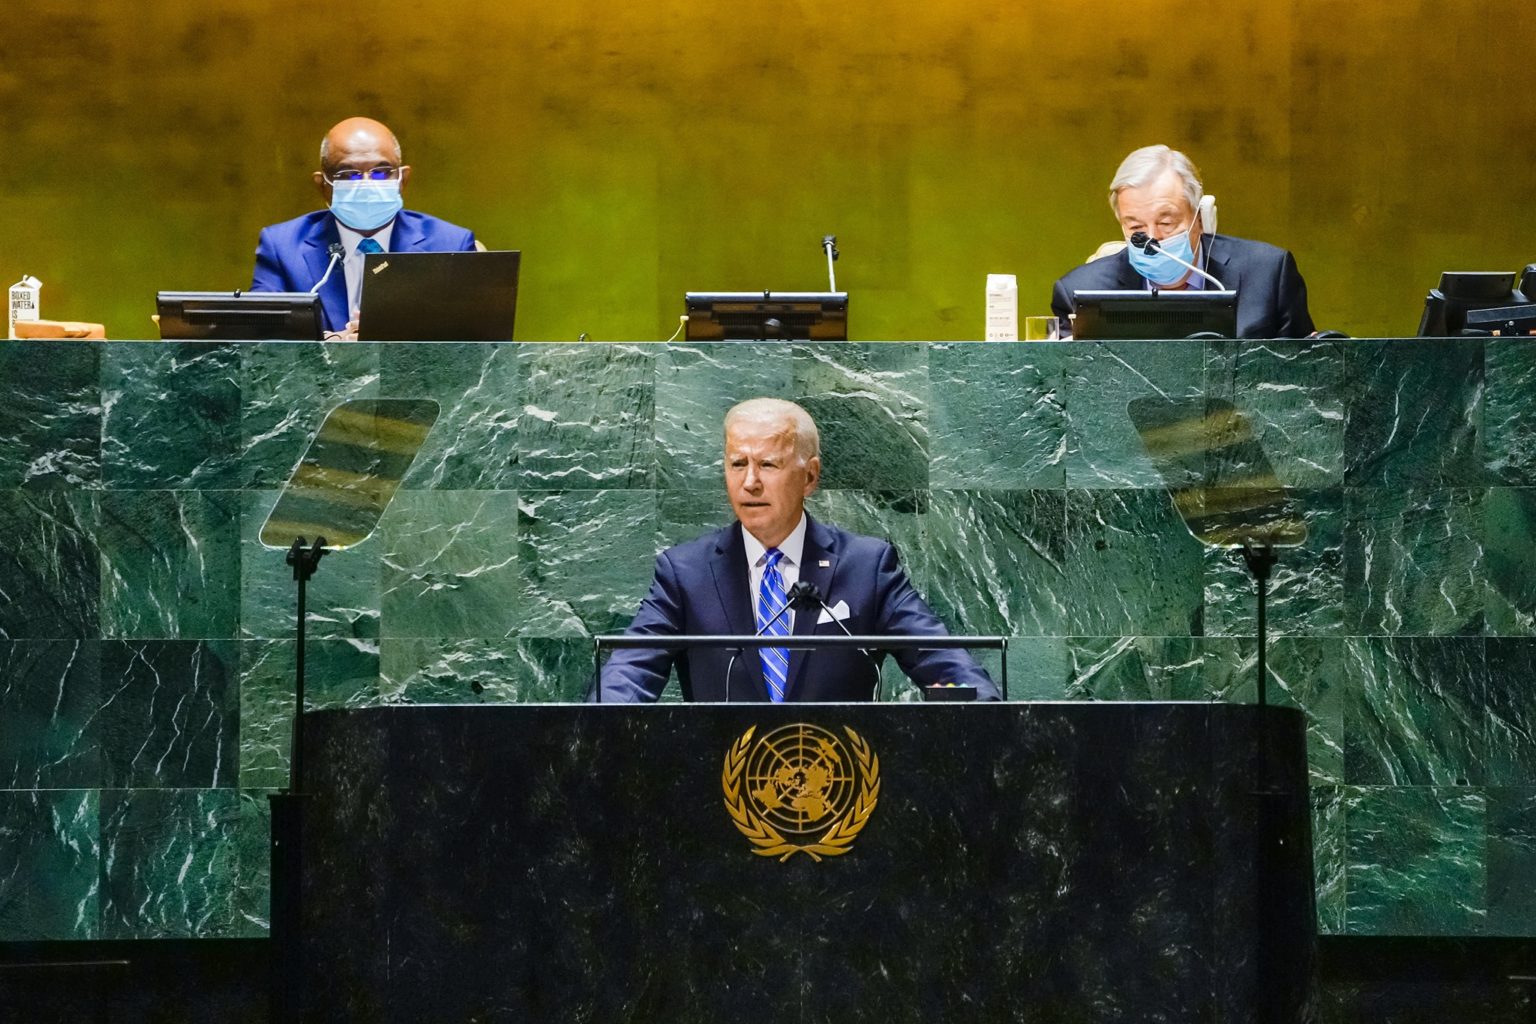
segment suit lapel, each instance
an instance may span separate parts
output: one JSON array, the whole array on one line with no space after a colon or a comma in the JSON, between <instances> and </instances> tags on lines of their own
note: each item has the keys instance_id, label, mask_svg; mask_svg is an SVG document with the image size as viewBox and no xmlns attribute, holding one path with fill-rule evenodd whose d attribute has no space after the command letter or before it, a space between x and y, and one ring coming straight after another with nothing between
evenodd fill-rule
<instances>
[{"instance_id":1,"label":"suit lapel","mask_svg":"<svg viewBox=\"0 0 1536 1024\"><path fill-rule=\"evenodd\" d=\"M408 218L403 210L397 217L391 236L390 248L392 252L413 252L424 248L425 234L422 223L414 215Z\"/></svg>"},{"instance_id":2,"label":"suit lapel","mask_svg":"<svg viewBox=\"0 0 1536 1024\"><path fill-rule=\"evenodd\" d=\"M325 330L337 331L343 329L348 321L350 312L347 308L345 277L342 267L338 264L320 293ZM312 281L318 282L325 273L331 259L329 249L332 244L340 242L340 237L333 218L327 216L320 231L305 241L304 259Z\"/></svg>"},{"instance_id":3,"label":"suit lapel","mask_svg":"<svg viewBox=\"0 0 1536 1024\"><path fill-rule=\"evenodd\" d=\"M814 584L827 603L833 603L830 587L836 567L836 540L831 531L807 515L807 528L798 579ZM813 653L803 650L791 650L787 674L786 700L798 692L808 654ZM793 636L807 636L814 634L822 610L818 607L796 609Z\"/></svg>"},{"instance_id":4,"label":"suit lapel","mask_svg":"<svg viewBox=\"0 0 1536 1024\"><path fill-rule=\"evenodd\" d=\"M750 584L741 525L736 523L719 532L711 566L715 588L731 633L737 635L752 635L755 631ZM747 677L754 687L755 699L767 700L767 690L763 675L761 659L753 648L744 652L738 663L745 663Z\"/></svg>"},{"instance_id":5,"label":"suit lapel","mask_svg":"<svg viewBox=\"0 0 1536 1024\"><path fill-rule=\"evenodd\" d=\"M1203 244L1208 246L1209 254L1205 269L1225 285L1226 290L1235 291L1239 290L1240 274L1238 268L1228 260L1227 248L1219 237L1210 234L1203 236ZM1206 286L1214 289L1215 285L1207 281Z\"/></svg>"},{"instance_id":6,"label":"suit lapel","mask_svg":"<svg viewBox=\"0 0 1536 1024\"><path fill-rule=\"evenodd\" d=\"M1146 280L1130 265L1128 249L1123 251L1117 256L1116 271L1116 289L1121 290L1146 290Z\"/></svg>"}]
</instances>

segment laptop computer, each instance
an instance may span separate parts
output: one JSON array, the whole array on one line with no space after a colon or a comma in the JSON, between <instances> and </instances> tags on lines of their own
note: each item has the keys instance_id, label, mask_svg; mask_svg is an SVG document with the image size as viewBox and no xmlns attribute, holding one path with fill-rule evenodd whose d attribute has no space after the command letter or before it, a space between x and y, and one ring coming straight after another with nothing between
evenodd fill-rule
<instances>
[{"instance_id":1,"label":"laptop computer","mask_svg":"<svg viewBox=\"0 0 1536 1024\"><path fill-rule=\"evenodd\" d=\"M512 341L520 260L520 251L371 253L364 256L359 341Z\"/></svg>"}]
</instances>

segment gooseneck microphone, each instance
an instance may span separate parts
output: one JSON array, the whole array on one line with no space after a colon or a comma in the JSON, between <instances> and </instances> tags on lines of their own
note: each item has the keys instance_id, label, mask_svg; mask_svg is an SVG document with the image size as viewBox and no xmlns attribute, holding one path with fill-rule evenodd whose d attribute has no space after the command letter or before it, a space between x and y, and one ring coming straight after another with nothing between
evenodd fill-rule
<instances>
[{"instance_id":1,"label":"gooseneck microphone","mask_svg":"<svg viewBox=\"0 0 1536 1024\"><path fill-rule=\"evenodd\" d=\"M813 606L824 611L832 622L848 637L853 635L826 603L818 587L813 583L803 581L796 584L797 589L802 587L806 602L813 602ZM883 680L879 665L867 648L858 648L868 661L874 674L874 684L872 699L876 702L880 701Z\"/></svg>"},{"instance_id":2,"label":"gooseneck microphone","mask_svg":"<svg viewBox=\"0 0 1536 1024\"><path fill-rule=\"evenodd\" d=\"M338 241L330 244L328 248L330 260L324 273L320 279L310 290L308 294L315 295L324 285L344 255L345 251L343 244Z\"/></svg>"},{"instance_id":3,"label":"gooseneck microphone","mask_svg":"<svg viewBox=\"0 0 1536 1024\"><path fill-rule=\"evenodd\" d=\"M835 293L837 289L835 279L834 262L838 259L840 254L836 246L836 235L826 235L822 240L822 248L826 252L829 278L829 291Z\"/></svg>"},{"instance_id":4,"label":"gooseneck microphone","mask_svg":"<svg viewBox=\"0 0 1536 1024\"><path fill-rule=\"evenodd\" d=\"M754 637L761 637L792 608L809 606L812 601L819 601L819 593L814 584L807 581L798 581L789 588L784 605L754 633ZM725 703L730 703L730 687L733 668L736 661L742 654L742 648L734 648L728 662L725 677Z\"/></svg>"},{"instance_id":5,"label":"gooseneck microphone","mask_svg":"<svg viewBox=\"0 0 1536 1024\"><path fill-rule=\"evenodd\" d=\"M1227 291L1226 286L1218 279L1204 270L1182 259L1167 251L1158 240L1151 238L1145 231L1137 231L1131 235L1129 242L1133 247L1143 250L1150 254L1162 253L1174 262L1199 275L1214 285L1218 291Z\"/></svg>"}]
</instances>

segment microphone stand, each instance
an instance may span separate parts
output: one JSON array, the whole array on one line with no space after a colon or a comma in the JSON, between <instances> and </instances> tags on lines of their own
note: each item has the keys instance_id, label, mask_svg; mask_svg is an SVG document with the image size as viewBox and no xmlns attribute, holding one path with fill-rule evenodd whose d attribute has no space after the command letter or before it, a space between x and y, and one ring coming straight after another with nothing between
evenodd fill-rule
<instances>
[{"instance_id":1,"label":"microphone stand","mask_svg":"<svg viewBox=\"0 0 1536 1024\"><path fill-rule=\"evenodd\" d=\"M271 795L270 883L271 988L268 1008L274 1022L296 1022L304 1018L307 982L303 952L302 866L305 811L313 813L315 795L308 791L305 759L307 586L325 555L355 546L371 536L401 481L409 470L441 410L435 401L410 399L354 399L330 409L263 525L259 538L265 549L285 552L295 585L295 686L289 774L287 790ZM347 483L332 482L325 473L309 474L308 468L347 470ZM300 529L315 531L312 543L299 533ZM375 459L387 451L387 464Z\"/></svg>"},{"instance_id":2,"label":"microphone stand","mask_svg":"<svg viewBox=\"0 0 1536 1024\"><path fill-rule=\"evenodd\" d=\"M1261 707L1267 706L1267 675L1266 658L1267 636L1267 595L1272 568L1278 563L1275 549L1269 544L1255 544L1251 542L1244 544L1241 550L1246 566L1253 578L1256 588L1257 638L1257 704Z\"/></svg>"},{"instance_id":3,"label":"microphone stand","mask_svg":"<svg viewBox=\"0 0 1536 1024\"><path fill-rule=\"evenodd\" d=\"M316 284L310 289L309 294L313 295L318 293L325 284L344 254L344 248L341 242L334 242L327 248L331 258L325 272Z\"/></svg>"},{"instance_id":4,"label":"microphone stand","mask_svg":"<svg viewBox=\"0 0 1536 1024\"><path fill-rule=\"evenodd\" d=\"M731 683L734 665L743 652L741 648L735 648L732 652L727 664L727 669L725 675L725 686L724 703L730 703Z\"/></svg>"},{"instance_id":5,"label":"microphone stand","mask_svg":"<svg viewBox=\"0 0 1536 1024\"><path fill-rule=\"evenodd\" d=\"M296 590L295 708L292 727L289 784L286 791L268 795L271 814L270 856L271 870L270 936L274 949L269 1013L275 1024L298 1022L302 1015L301 955L300 951L302 894L300 890L304 784L302 755L306 673L305 652L306 642L307 586L326 551L326 538L319 537L308 547L303 537L297 537L286 554L286 564L292 567Z\"/></svg>"},{"instance_id":6,"label":"microphone stand","mask_svg":"<svg viewBox=\"0 0 1536 1024\"><path fill-rule=\"evenodd\" d=\"M1254 897L1258 920L1258 935L1255 952L1255 964L1261 994L1261 1021L1273 1020L1268 1008L1279 1005L1273 993L1282 984L1275 971L1283 972L1285 951L1276 948L1272 939L1277 921L1286 912L1275 905L1275 898L1265 883L1279 871L1285 857L1283 830L1287 796L1273 777L1274 756L1272 732L1264 712L1267 707L1267 595L1271 573L1277 562L1274 546L1248 541L1241 549L1243 559L1255 582L1257 626L1257 704L1259 708L1257 765L1258 783L1254 791L1258 818L1258 869L1255 873L1256 889Z\"/></svg>"}]
</instances>

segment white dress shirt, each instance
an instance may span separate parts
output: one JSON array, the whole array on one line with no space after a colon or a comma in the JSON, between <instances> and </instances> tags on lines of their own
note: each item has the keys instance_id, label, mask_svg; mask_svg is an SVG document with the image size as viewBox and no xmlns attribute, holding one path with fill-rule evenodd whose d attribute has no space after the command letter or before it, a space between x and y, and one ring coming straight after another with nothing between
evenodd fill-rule
<instances>
[{"instance_id":1,"label":"white dress shirt","mask_svg":"<svg viewBox=\"0 0 1536 1024\"><path fill-rule=\"evenodd\" d=\"M777 566L783 580L786 596L791 587L798 581L807 527L807 520L804 512L793 531L777 546L782 555ZM749 572L751 600L755 619L758 601L767 558L767 548L744 527L742 532ZM792 609L782 617L788 631L793 633L795 611ZM763 624L754 622L754 630Z\"/></svg>"},{"instance_id":2,"label":"white dress shirt","mask_svg":"<svg viewBox=\"0 0 1536 1024\"><path fill-rule=\"evenodd\" d=\"M345 278L348 299L347 320L353 319L353 315L360 307L360 296L362 284L363 254L357 251L358 245L364 237L370 237L379 244L384 252L389 252L394 220L368 236L344 225L338 219L337 226L344 252L342 267Z\"/></svg>"}]
</instances>

